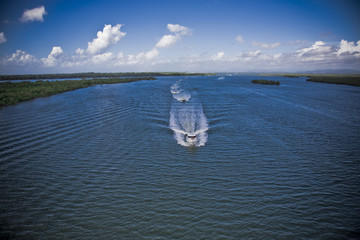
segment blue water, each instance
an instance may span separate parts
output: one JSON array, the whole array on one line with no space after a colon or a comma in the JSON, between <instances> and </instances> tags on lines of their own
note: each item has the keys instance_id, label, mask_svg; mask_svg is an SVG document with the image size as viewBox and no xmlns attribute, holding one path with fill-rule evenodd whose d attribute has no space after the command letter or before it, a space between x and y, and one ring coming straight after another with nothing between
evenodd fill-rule
<instances>
[{"instance_id":1,"label":"blue water","mask_svg":"<svg viewBox=\"0 0 360 240\"><path fill-rule=\"evenodd\" d=\"M0 109L0 238L21 239L359 239L360 232L360 87L307 82L302 78L271 77L267 79L280 80L281 86L256 85L250 82L255 76L232 75L198 77L161 77L156 80L110 85L100 85L18 104ZM191 143L186 140L188 133L197 135L196 141Z\"/></svg>"}]
</instances>

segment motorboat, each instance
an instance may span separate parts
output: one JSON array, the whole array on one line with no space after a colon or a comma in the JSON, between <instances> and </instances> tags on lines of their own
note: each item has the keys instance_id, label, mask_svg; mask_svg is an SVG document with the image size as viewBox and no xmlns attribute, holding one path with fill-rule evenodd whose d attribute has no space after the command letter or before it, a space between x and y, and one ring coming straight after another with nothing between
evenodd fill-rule
<instances>
[{"instance_id":1,"label":"motorboat","mask_svg":"<svg viewBox=\"0 0 360 240\"><path fill-rule=\"evenodd\" d=\"M186 137L186 141L191 144L194 144L195 143L197 139L196 135L191 135L187 134Z\"/></svg>"}]
</instances>

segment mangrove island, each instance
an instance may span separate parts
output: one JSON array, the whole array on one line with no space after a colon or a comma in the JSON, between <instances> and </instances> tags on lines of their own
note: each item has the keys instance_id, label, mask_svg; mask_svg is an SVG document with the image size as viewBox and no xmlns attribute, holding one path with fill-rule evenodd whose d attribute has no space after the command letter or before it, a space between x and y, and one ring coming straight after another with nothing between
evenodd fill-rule
<instances>
[{"instance_id":1,"label":"mangrove island","mask_svg":"<svg viewBox=\"0 0 360 240\"><path fill-rule=\"evenodd\" d=\"M279 76L283 77L294 78L305 77L308 82L328 83L333 84L339 84L355 86L360 86L360 75L358 74L323 74L301 73L273 73L271 74L261 74L261 76Z\"/></svg>"},{"instance_id":2,"label":"mangrove island","mask_svg":"<svg viewBox=\"0 0 360 240\"><path fill-rule=\"evenodd\" d=\"M252 80L251 82L255 84L259 84L270 85L278 85L276 86L280 85L280 82L278 81L268 80L261 79L257 80Z\"/></svg>"}]
</instances>

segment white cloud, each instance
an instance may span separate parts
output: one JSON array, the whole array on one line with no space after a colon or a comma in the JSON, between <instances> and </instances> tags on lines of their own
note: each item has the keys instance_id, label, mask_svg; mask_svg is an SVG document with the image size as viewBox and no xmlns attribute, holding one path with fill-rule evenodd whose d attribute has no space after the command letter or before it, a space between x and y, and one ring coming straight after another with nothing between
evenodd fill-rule
<instances>
[{"instance_id":1,"label":"white cloud","mask_svg":"<svg viewBox=\"0 0 360 240\"><path fill-rule=\"evenodd\" d=\"M175 34L171 34L165 35L159 40L155 46L155 47L160 48L166 48L171 46L181 39L181 36L190 35L191 33L191 31L187 27L179 25L180 24L167 24L167 27L170 32Z\"/></svg>"},{"instance_id":2,"label":"white cloud","mask_svg":"<svg viewBox=\"0 0 360 240\"><path fill-rule=\"evenodd\" d=\"M190 34L190 32L189 28L188 28L184 26L182 26L178 24L167 24L167 27L170 32L177 34L182 35L182 36Z\"/></svg>"},{"instance_id":3,"label":"white cloud","mask_svg":"<svg viewBox=\"0 0 360 240\"><path fill-rule=\"evenodd\" d=\"M262 47L262 48L273 49L279 47L281 44L279 42L275 43L265 43L253 41L252 44L252 45Z\"/></svg>"},{"instance_id":4,"label":"white cloud","mask_svg":"<svg viewBox=\"0 0 360 240\"><path fill-rule=\"evenodd\" d=\"M117 55L117 62L114 63L114 65L129 65L144 64L158 56L159 52L157 48L153 48L153 49L147 52L140 52L139 54L135 55L131 54L126 56L121 52Z\"/></svg>"},{"instance_id":5,"label":"white cloud","mask_svg":"<svg viewBox=\"0 0 360 240\"><path fill-rule=\"evenodd\" d=\"M220 52L219 52L210 58L210 59L214 61L218 61L224 58L225 53L222 51Z\"/></svg>"},{"instance_id":6,"label":"white cloud","mask_svg":"<svg viewBox=\"0 0 360 240\"><path fill-rule=\"evenodd\" d=\"M26 9L23 14L21 18L20 19L21 22L38 21L44 22L43 17L43 16L47 14L44 6L39 6L41 7L30 9L31 10Z\"/></svg>"},{"instance_id":7,"label":"white cloud","mask_svg":"<svg viewBox=\"0 0 360 240\"><path fill-rule=\"evenodd\" d=\"M127 34L125 32L121 32L120 29L122 25L120 24L115 25L117 26L112 27L111 24L109 25L105 25L103 29L103 31L98 31L97 36L92 42L88 42L88 45L87 52L91 54L97 54L103 52L108 49L111 44L115 44L116 43Z\"/></svg>"},{"instance_id":8,"label":"white cloud","mask_svg":"<svg viewBox=\"0 0 360 240\"><path fill-rule=\"evenodd\" d=\"M15 50L17 51L10 56L10 57L3 59L2 63L8 64L21 65L21 66L30 64L35 63L38 61L35 56L32 55L27 53L27 52L20 50Z\"/></svg>"},{"instance_id":9,"label":"white cloud","mask_svg":"<svg viewBox=\"0 0 360 240\"><path fill-rule=\"evenodd\" d=\"M91 58L94 63L98 63L107 62L112 59L114 58L114 57L113 53L109 52L105 52L107 53L99 54L95 55Z\"/></svg>"},{"instance_id":10,"label":"white cloud","mask_svg":"<svg viewBox=\"0 0 360 240\"><path fill-rule=\"evenodd\" d=\"M53 67L57 65L58 61L58 57L62 55L63 53L62 47L54 46L51 51L47 58L43 58L41 59L44 65L44 66L49 67Z\"/></svg>"},{"instance_id":11,"label":"white cloud","mask_svg":"<svg viewBox=\"0 0 360 240\"><path fill-rule=\"evenodd\" d=\"M235 60L253 65L271 65L282 60L284 57L285 56L281 53L274 54L264 53L259 50L255 50L255 51L240 53Z\"/></svg>"},{"instance_id":12,"label":"white cloud","mask_svg":"<svg viewBox=\"0 0 360 240\"><path fill-rule=\"evenodd\" d=\"M159 55L159 51L155 48L153 48L153 49L145 53L145 58L149 60L151 60L158 56Z\"/></svg>"},{"instance_id":13,"label":"white cloud","mask_svg":"<svg viewBox=\"0 0 360 240\"><path fill-rule=\"evenodd\" d=\"M272 56L274 57L272 58L276 59L280 59L283 55L282 53L279 53Z\"/></svg>"},{"instance_id":14,"label":"white cloud","mask_svg":"<svg viewBox=\"0 0 360 240\"><path fill-rule=\"evenodd\" d=\"M173 35L169 34L171 35L165 35L160 39L156 45L156 47L161 48L165 48L170 46L176 43L180 38L180 36L178 35Z\"/></svg>"},{"instance_id":15,"label":"white cloud","mask_svg":"<svg viewBox=\"0 0 360 240\"><path fill-rule=\"evenodd\" d=\"M0 44L3 43L5 43L7 41L3 32L0 32Z\"/></svg>"},{"instance_id":16,"label":"white cloud","mask_svg":"<svg viewBox=\"0 0 360 240\"><path fill-rule=\"evenodd\" d=\"M242 43L244 42L244 40L242 36L241 35L237 35L236 40L237 42Z\"/></svg>"},{"instance_id":17,"label":"white cloud","mask_svg":"<svg viewBox=\"0 0 360 240\"><path fill-rule=\"evenodd\" d=\"M301 49L297 51L298 57L305 56L322 55L327 54L332 52L331 46L326 46L324 42L320 41L316 41L311 47Z\"/></svg>"},{"instance_id":18,"label":"white cloud","mask_svg":"<svg viewBox=\"0 0 360 240\"><path fill-rule=\"evenodd\" d=\"M345 40L341 40L340 45L340 47L337 52L336 51L337 56L344 55L354 55L352 56L360 57L360 39L356 44L353 42L349 42Z\"/></svg>"},{"instance_id":19,"label":"white cloud","mask_svg":"<svg viewBox=\"0 0 360 240\"><path fill-rule=\"evenodd\" d=\"M124 56L123 52L119 52L117 56L117 59L123 59L124 57Z\"/></svg>"},{"instance_id":20,"label":"white cloud","mask_svg":"<svg viewBox=\"0 0 360 240\"><path fill-rule=\"evenodd\" d=\"M75 53L78 55L83 55L85 51L84 49L79 48L77 49L76 49Z\"/></svg>"}]
</instances>

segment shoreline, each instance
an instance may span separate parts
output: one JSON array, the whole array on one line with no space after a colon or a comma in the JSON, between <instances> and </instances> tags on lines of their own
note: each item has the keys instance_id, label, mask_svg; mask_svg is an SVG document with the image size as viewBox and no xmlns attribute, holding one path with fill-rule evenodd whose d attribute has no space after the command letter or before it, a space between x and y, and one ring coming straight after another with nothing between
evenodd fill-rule
<instances>
[{"instance_id":1,"label":"shoreline","mask_svg":"<svg viewBox=\"0 0 360 240\"><path fill-rule=\"evenodd\" d=\"M213 73L197 73L175 72L129 72L107 73L102 73L88 72L86 73L72 73L50 74L35 74L13 75L0 75L0 81L24 80L34 80L57 79L71 79L76 78L85 80L86 78L97 79L112 78L135 77L145 77L168 76L202 76L217 75Z\"/></svg>"},{"instance_id":2,"label":"shoreline","mask_svg":"<svg viewBox=\"0 0 360 240\"><path fill-rule=\"evenodd\" d=\"M311 82L325 83L332 84L338 84L356 86L360 86L360 74L318 74L298 73L274 73L270 74L261 74L261 76L276 76L283 77L296 78L303 77L307 78L306 81Z\"/></svg>"},{"instance_id":3,"label":"shoreline","mask_svg":"<svg viewBox=\"0 0 360 240\"><path fill-rule=\"evenodd\" d=\"M32 100L37 98L46 97L66 92L89 87L97 85L106 84L111 84L126 83L144 80L157 80L153 77L146 77L136 78L120 78L102 79L80 80L73 80L51 81L41 81L31 82L27 81L17 82L0 82L0 109L3 107L16 104L22 102Z\"/></svg>"}]
</instances>

